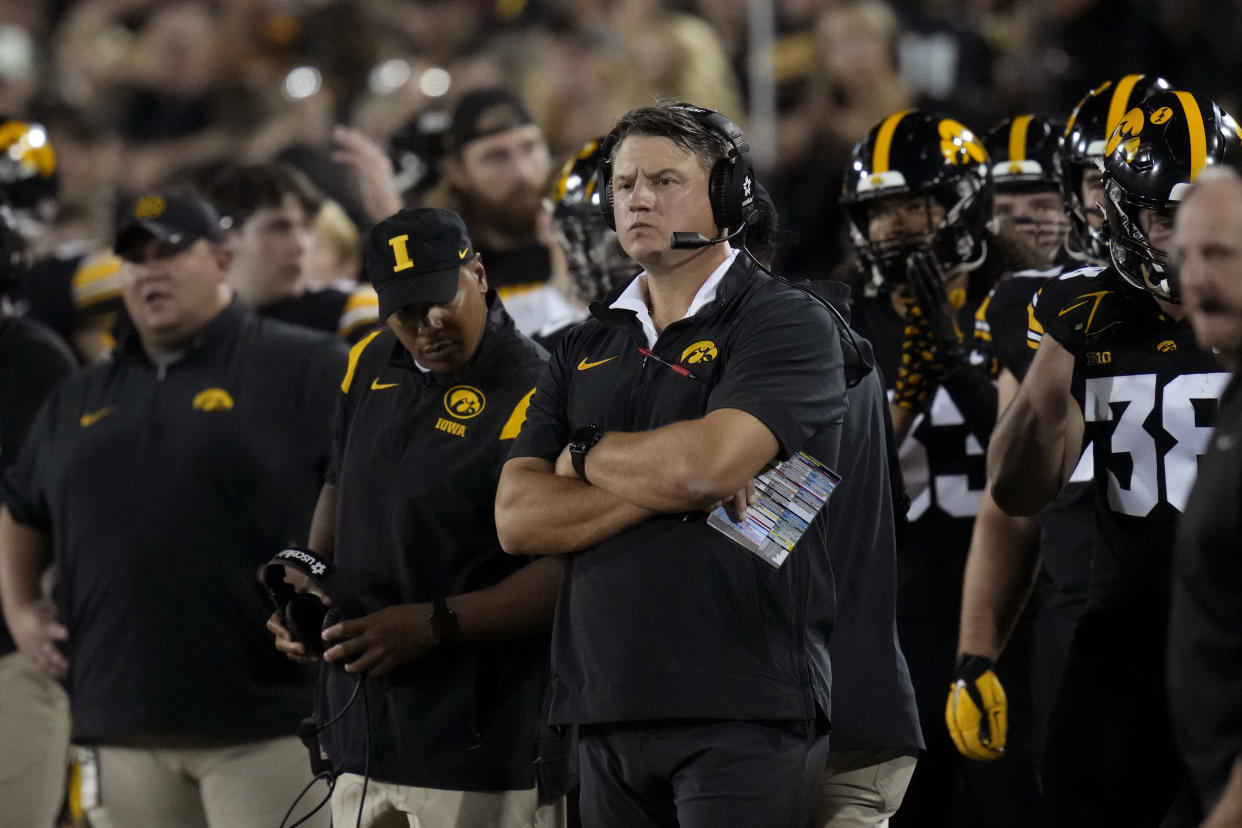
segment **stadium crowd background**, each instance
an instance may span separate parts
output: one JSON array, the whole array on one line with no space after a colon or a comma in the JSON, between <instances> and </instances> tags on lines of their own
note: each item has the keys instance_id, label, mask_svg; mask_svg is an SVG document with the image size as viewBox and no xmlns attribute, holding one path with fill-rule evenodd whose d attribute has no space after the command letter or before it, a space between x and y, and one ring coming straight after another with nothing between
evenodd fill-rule
<instances>
[{"instance_id":1,"label":"stadium crowd background","mask_svg":"<svg viewBox=\"0 0 1242 828\"><path fill-rule=\"evenodd\" d=\"M351 124L393 153L408 204L418 203L434 183L435 140L457 98L472 88L500 83L513 86L529 104L557 159L606 131L621 111L665 95L717 109L741 124L752 141L761 180L766 181L785 226L802 234L779 262L794 275L821 275L839 263L848 248L837 200L840 170L853 143L879 118L912 104L939 109L981 132L1012 113L1035 112L1063 120L1084 92L1106 79L1129 72L1156 73L1237 111L1242 77L1242 7L1196 0L1048 0L1044 2L908 0L893 3L816 0L661 2L654 0L173 0L90 0L47 2L8 0L0 5L0 114L44 123L59 156L61 209L49 245L83 237L106 239L118 195L146 189L217 162L296 161L364 227L369 222L348 175L329 159L333 126Z\"/></svg>"}]
</instances>

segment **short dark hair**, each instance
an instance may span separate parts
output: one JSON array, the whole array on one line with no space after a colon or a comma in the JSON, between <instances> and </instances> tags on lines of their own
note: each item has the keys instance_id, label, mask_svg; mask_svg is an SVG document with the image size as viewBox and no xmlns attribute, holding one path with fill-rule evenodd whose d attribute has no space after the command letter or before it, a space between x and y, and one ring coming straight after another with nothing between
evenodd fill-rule
<instances>
[{"instance_id":1,"label":"short dark hair","mask_svg":"<svg viewBox=\"0 0 1242 828\"><path fill-rule=\"evenodd\" d=\"M308 219L314 219L324 198L307 176L294 167L278 162L228 166L210 179L202 182L202 192L220 214L224 229L238 230L257 209L280 207L285 195L292 195L307 213Z\"/></svg>"},{"instance_id":2,"label":"short dark hair","mask_svg":"<svg viewBox=\"0 0 1242 828\"><path fill-rule=\"evenodd\" d=\"M633 135L666 137L679 147L695 155L704 169L710 172L716 162L728 156L733 147L727 136L706 121L693 113L693 106L684 102L665 99L653 105L634 108L620 117L603 143L608 153L607 162L610 166L615 160L616 150L624 139Z\"/></svg>"}]
</instances>

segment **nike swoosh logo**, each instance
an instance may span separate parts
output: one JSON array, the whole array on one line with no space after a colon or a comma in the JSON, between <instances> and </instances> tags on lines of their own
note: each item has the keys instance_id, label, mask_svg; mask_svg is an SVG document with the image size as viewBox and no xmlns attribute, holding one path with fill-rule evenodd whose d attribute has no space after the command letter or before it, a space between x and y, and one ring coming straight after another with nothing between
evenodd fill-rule
<instances>
[{"instance_id":1,"label":"nike swoosh logo","mask_svg":"<svg viewBox=\"0 0 1242 828\"><path fill-rule=\"evenodd\" d=\"M593 362L588 362L585 358L578 364L577 369L580 371L584 371L611 361L618 357L614 356L605 359Z\"/></svg>"},{"instance_id":2,"label":"nike swoosh logo","mask_svg":"<svg viewBox=\"0 0 1242 828\"><path fill-rule=\"evenodd\" d=\"M375 378L370 386L372 390L381 390L389 388L396 387L399 383L380 383L377 377Z\"/></svg>"},{"instance_id":3,"label":"nike swoosh logo","mask_svg":"<svg viewBox=\"0 0 1242 828\"><path fill-rule=\"evenodd\" d=\"M113 408L109 406L96 411L83 414L80 418L80 427L87 428L94 424L107 415L112 412Z\"/></svg>"},{"instance_id":4,"label":"nike swoosh logo","mask_svg":"<svg viewBox=\"0 0 1242 828\"><path fill-rule=\"evenodd\" d=\"M459 258L464 260L468 252L469 248L459 251Z\"/></svg>"}]
</instances>

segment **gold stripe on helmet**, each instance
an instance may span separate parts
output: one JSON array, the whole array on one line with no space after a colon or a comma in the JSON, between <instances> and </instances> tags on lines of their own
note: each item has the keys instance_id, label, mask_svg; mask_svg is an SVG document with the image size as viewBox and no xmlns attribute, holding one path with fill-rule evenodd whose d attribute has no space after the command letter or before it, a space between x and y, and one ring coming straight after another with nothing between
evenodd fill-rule
<instances>
[{"instance_id":1,"label":"gold stripe on helmet","mask_svg":"<svg viewBox=\"0 0 1242 828\"><path fill-rule=\"evenodd\" d=\"M1009 135L1009 161L1021 161L1026 160L1026 147L1028 131L1032 116L1028 114L1015 117L1011 125Z\"/></svg>"},{"instance_id":2,"label":"gold stripe on helmet","mask_svg":"<svg viewBox=\"0 0 1242 828\"><path fill-rule=\"evenodd\" d=\"M1193 94L1177 90L1175 94L1181 103L1186 115L1190 149L1191 166L1189 180L1194 181L1206 165L1206 138L1202 114Z\"/></svg>"},{"instance_id":3,"label":"gold stripe on helmet","mask_svg":"<svg viewBox=\"0 0 1242 828\"><path fill-rule=\"evenodd\" d=\"M911 111L907 109L895 113L887 117L881 124L877 134L873 156L872 173L881 173L888 172L890 167L890 154L893 136L899 121Z\"/></svg>"},{"instance_id":4,"label":"gold stripe on helmet","mask_svg":"<svg viewBox=\"0 0 1242 828\"><path fill-rule=\"evenodd\" d=\"M584 160L597 150L599 146L599 142L592 140L585 145L580 151L566 160L555 182L553 196L554 202L558 204L564 201L568 194L568 179L577 162ZM589 201L594 192L595 184L594 176L590 178L586 188L585 199Z\"/></svg>"},{"instance_id":5,"label":"gold stripe on helmet","mask_svg":"<svg viewBox=\"0 0 1242 828\"><path fill-rule=\"evenodd\" d=\"M1105 135L1110 136L1123 116L1131 107L1130 99L1134 88L1138 82L1143 76L1139 74L1131 74L1126 76L1119 81L1111 99L1106 124Z\"/></svg>"}]
</instances>

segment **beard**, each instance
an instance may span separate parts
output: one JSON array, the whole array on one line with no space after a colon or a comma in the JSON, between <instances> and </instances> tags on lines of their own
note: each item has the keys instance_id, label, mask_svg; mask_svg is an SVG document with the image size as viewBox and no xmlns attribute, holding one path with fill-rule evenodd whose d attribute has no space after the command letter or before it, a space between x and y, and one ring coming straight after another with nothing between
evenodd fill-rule
<instances>
[{"instance_id":1,"label":"beard","mask_svg":"<svg viewBox=\"0 0 1242 828\"><path fill-rule=\"evenodd\" d=\"M487 224L507 236L533 236L536 228L536 219L541 207L541 197L539 192L525 186L516 188L500 200L478 193L470 193L467 197L473 215L480 218Z\"/></svg>"}]
</instances>

